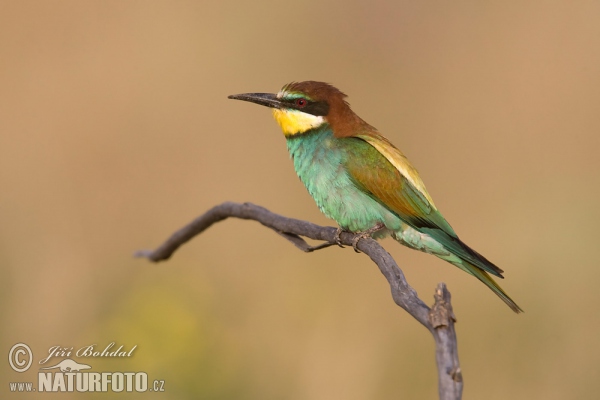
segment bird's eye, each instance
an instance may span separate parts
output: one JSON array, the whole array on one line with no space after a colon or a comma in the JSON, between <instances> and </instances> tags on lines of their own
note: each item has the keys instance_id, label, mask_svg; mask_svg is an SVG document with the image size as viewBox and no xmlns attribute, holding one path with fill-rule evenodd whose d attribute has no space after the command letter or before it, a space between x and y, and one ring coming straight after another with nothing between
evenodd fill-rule
<instances>
[{"instance_id":1,"label":"bird's eye","mask_svg":"<svg viewBox=\"0 0 600 400\"><path fill-rule=\"evenodd\" d=\"M302 108L306 106L307 104L307 100L303 98L299 98L295 100L295 105L300 108Z\"/></svg>"}]
</instances>

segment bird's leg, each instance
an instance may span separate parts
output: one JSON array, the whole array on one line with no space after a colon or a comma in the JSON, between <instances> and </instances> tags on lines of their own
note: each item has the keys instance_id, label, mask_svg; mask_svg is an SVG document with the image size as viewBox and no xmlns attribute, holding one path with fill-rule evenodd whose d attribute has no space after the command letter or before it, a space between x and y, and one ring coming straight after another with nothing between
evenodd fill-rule
<instances>
[{"instance_id":1,"label":"bird's leg","mask_svg":"<svg viewBox=\"0 0 600 400\"><path fill-rule=\"evenodd\" d=\"M360 252L357 247L359 241L364 238L370 238L372 234L381 230L385 228L385 226L383 223L379 222L374 226L362 232L357 232L356 235L352 241L352 247L354 248L355 252L360 253Z\"/></svg>"},{"instance_id":2,"label":"bird's leg","mask_svg":"<svg viewBox=\"0 0 600 400\"><path fill-rule=\"evenodd\" d=\"M334 240L335 242L339 247L344 248L344 247L341 242L341 238L340 236L341 234L344 230L340 227L339 226L336 230L334 237Z\"/></svg>"}]
</instances>

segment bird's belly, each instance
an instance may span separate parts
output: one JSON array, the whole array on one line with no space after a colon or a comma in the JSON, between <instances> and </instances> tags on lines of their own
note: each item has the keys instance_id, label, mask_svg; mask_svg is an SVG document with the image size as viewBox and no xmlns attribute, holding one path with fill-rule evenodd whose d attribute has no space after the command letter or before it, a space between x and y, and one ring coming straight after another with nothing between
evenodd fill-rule
<instances>
[{"instance_id":1,"label":"bird's belly","mask_svg":"<svg viewBox=\"0 0 600 400\"><path fill-rule=\"evenodd\" d=\"M317 185L306 185L321 211L328 217L336 221L341 228L354 232L364 231L382 222L389 230L395 230L399 228L401 222L397 217L379 203L374 200L369 196L354 186L352 182L345 182L346 178L342 178L336 184L328 185L324 182Z\"/></svg>"}]
</instances>

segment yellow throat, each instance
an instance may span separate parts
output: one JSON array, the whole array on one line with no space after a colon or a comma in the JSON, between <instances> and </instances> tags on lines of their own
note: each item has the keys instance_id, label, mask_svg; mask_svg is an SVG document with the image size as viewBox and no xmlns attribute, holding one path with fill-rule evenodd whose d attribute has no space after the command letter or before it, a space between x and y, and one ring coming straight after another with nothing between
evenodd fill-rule
<instances>
[{"instance_id":1,"label":"yellow throat","mask_svg":"<svg viewBox=\"0 0 600 400\"><path fill-rule=\"evenodd\" d=\"M310 129L316 128L326 122L323 116L317 116L296 110L288 110L273 108L273 115L275 119L280 126L285 136L290 136L305 132Z\"/></svg>"}]
</instances>

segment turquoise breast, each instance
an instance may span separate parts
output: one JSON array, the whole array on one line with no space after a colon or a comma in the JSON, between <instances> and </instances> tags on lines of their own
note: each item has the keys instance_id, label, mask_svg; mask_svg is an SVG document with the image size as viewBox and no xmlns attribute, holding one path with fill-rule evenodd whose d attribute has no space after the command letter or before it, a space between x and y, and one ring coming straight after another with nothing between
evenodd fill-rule
<instances>
[{"instance_id":1,"label":"turquoise breast","mask_svg":"<svg viewBox=\"0 0 600 400\"><path fill-rule=\"evenodd\" d=\"M397 216L367 193L359 188L346 172L345 166L350 154L356 154L356 146L371 146L359 138L335 138L329 126L325 126L305 133L286 138L289 152L293 161L295 170L322 212L328 217L336 221L341 228L354 232L364 231L382 222L389 230L396 231L401 228L402 222Z\"/></svg>"}]
</instances>

